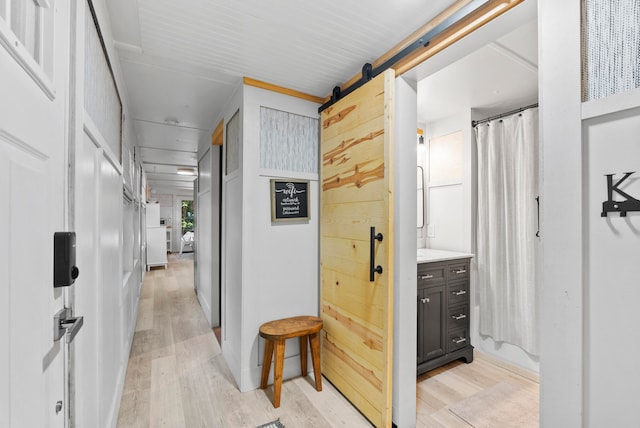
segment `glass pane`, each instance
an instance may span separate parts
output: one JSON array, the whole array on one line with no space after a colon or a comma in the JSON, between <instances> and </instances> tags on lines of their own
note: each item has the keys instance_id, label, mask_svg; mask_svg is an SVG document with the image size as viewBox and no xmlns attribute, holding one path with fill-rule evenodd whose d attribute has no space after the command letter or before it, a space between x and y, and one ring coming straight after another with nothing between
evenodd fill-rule
<instances>
[{"instance_id":1,"label":"glass pane","mask_svg":"<svg viewBox=\"0 0 640 428\"><path fill-rule=\"evenodd\" d=\"M4 19L6 22L6 14L7 4L7 0L0 0L0 18Z\"/></svg>"},{"instance_id":2,"label":"glass pane","mask_svg":"<svg viewBox=\"0 0 640 428\"><path fill-rule=\"evenodd\" d=\"M34 0L13 0L11 4L11 29L30 54L38 61L36 54L37 48L37 42L39 34L39 18L40 10Z\"/></svg>"},{"instance_id":3,"label":"glass pane","mask_svg":"<svg viewBox=\"0 0 640 428\"><path fill-rule=\"evenodd\" d=\"M583 0L583 7L584 11L582 26L583 52L583 100L587 101L601 98L634 89L640 87L640 31L640 0Z\"/></svg>"},{"instance_id":4,"label":"glass pane","mask_svg":"<svg viewBox=\"0 0 640 428\"><path fill-rule=\"evenodd\" d=\"M22 23L23 19L24 9L25 9L23 3L19 0L12 0L10 14L11 12L10 27L11 29L18 38L20 40L22 40L21 31L23 27Z\"/></svg>"},{"instance_id":5,"label":"glass pane","mask_svg":"<svg viewBox=\"0 0 640 428\"><path fill-rule=\"evenodd\" d=\"M122 107L117 88L108 63L105 51L103 50L99 35L91 13L85 13L85 77L84 100L85 109L118 160L122 162L121 153Z\"/></svg>"},{"instance_id":6,"label":"glass pane","mask_svg":"<svg viewBox=\"0 0 640 428\"><path fill-rule=\"evenodd\" d=\"M260 167L281 171L289 171L307 173L317 173L318 161L318 119L295 114L265 107L261 107L260 144Z\"/></svg>"},{"instance_id":7,"label":"glass pane","mask_svg":"<svg viewBox=\"0 0 640 428\"><path fill-rule=\"evenodd\" d=\"M232 117L227 124L226 133L225 154L226 152L226 175L228 175L239 168L240 160L240 130L239 109Z\"/></svg>"}]
</instances>

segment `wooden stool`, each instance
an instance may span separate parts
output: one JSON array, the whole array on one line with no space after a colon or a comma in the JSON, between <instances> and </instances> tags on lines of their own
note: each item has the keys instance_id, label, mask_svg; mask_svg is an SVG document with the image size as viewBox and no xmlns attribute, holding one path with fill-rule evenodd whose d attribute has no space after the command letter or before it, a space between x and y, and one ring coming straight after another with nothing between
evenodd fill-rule
<instances>
[{"instance_id":1,"label":"wooden stool","mask_svg":"<svg viewBox=\"0 0 640 428\"><path fill-rule=\"evenodd\" d=\"M260 389L266 389L271 363L275 346L274 377L274 407L278 408L280 404L285 345L285 339L299 337L300 345L300 359L302 376L307 376L307 340L309 340L311 348L316 390L322 392L320 363L319 332L323 326L323 319L313 316L299 316L272 321L261 325L259 333L265 340L265 348Z\"/></svg>"}]
</instances>

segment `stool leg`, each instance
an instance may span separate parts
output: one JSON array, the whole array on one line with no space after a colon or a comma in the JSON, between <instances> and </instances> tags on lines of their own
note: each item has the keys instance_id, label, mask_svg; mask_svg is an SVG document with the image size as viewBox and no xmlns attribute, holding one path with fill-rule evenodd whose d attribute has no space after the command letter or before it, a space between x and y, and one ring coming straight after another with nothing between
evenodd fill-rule
<instances>
[{"instance_id":1,"label":"stool leg","mask_svg":"<svg viewBox=\"0 0 640 428\"><path fill-rule=\"evenodd\" d=\"M300 344L300 357L301 369L301 373L303 377L307 375L307 337L307 335L300 336L299 340Z\"/></svg>"},{"instance_id":2,"label":"stool leg","mask_svg":"<svg viewBox=\"0 0 640 428\"><path fill-rule=\"evenodd\" d=\"M321 367L320 354L319 337L319 333L315 333L310 335L310 344L312 355L312 361L313 365L315 382L317 391L322 391L322 382Z\"/></svg>"},{"instance_id":3,"label":"stool leg","mask_svg":"<svg viewBox=\"0 0 640 428\"><path fill-rule=\"evenodd\" d=\"M262 374L260 388L265 389L267 385L270 369L272 357L274 346L273 341L267 339L265 342L264 358L262 370Z\"/></svg>"},{"instance_id":4,"label":"stool leg","mask_svg":"<svg viewBox=\"0 0 640 428\"><path fill-rule=\"evenodd\" d=\"M282 382L284 360L285 342L284 340L277 340L275 346L274 378L274 407L277 408L280 406L280 402Z\"/></svg>"}]
</instances>

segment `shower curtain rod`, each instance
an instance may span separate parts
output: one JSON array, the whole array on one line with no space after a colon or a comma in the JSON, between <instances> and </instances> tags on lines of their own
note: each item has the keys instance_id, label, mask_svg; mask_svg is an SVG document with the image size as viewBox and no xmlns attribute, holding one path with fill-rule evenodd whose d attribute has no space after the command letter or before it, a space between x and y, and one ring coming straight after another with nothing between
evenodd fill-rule
<instances>
[{"instance_id":1,"label":"shower curtain rod","mask_svg":"<svg viewBox=\"0 0 640 428\"><path fill-rule=\"evenodd\" d=\"M486 118L481 120L473 121L472 122L472 127L474 127L480 124L488 122L492 120L498 119L517 113L519 113L528 109L538 107L538 103L536 103L531 105L523 107L513 110L497 115Z\"/></svg>"}]
</instances>

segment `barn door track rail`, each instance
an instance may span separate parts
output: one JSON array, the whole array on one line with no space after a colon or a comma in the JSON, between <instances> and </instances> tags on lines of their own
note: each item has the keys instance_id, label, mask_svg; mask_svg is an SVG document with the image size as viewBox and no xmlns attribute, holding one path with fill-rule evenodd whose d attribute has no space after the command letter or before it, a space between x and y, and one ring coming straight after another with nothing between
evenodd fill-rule
<instances>
[{"instance_id":1,"label":"barn door track rail","mask_svg":"<svg viewBox=\"0 0 640 428\"><path fill-rule=\"evenodd\" d=\"M471 32L480 26L525 0L472 0L444 18L440 18L447 11L433 19L425 26L430 28L420 36L411 41L404 47L380 64L375 66L368 62L363 65L360 78L343 89L339 86L334 87L328 101L319 107L318 111L321 112L348 95L369 81L390 68L394 68L398 65L406 66L412 56L430 45L433 39L451 29L458 24L463 24L459 29L455 30L447 46L453 43ZM471 20L473 12L478 12L480 16ZM487 12L481 13L480 8L488 7ZM469 17L468 24L462 21ZM387 57L388 53L380 58Z\"/></svg>"}]
</instances>

